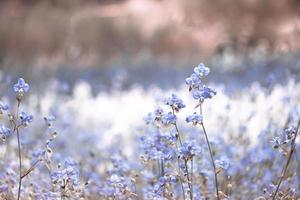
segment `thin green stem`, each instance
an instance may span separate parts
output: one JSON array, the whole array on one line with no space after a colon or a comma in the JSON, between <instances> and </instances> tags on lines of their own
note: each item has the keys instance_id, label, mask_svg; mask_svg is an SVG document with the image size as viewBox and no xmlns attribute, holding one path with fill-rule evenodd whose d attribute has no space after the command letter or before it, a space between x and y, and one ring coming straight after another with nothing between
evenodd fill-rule
<instances>
[{"instance_id":1,"label":"thin green stem","mask_svg":"<svg viewBox=\"0 0 300 200\"><path fill-rule=\"evenodd\" d=\"M18 193L17 200L21 199L20 198L21 189L22 181L22 161L21 148L20 139L19 130L19 126L14 125L16 126L15 127L17 135L18 149L19 165L19 178ZM17 100L17 108L16 119L18 118L19 112L20 102L21 102L18 98Z\"/></svg>"},{"instance_id":2,"label":"thin green stem","mask_svg":"<svg viewBox=\"0 0 300 200\"><path fill-rule=\"evenodd\" d=\"M295 135L295 137L292 141L291 146L291 148L289 152L287 161L285 165L281 174L281 176L278 183L274 194L272 198L272 200L275 200L277 194L279 190L281 184L285 176L288 169L288 167L291 161L292 156L295 150L296 144L296 139L299 129L300 124L300 120L299 119Z\"/></svg>"},{"instance_id":3,"label":"thin green stem","mask_svg":"<svg viewBox=\"0 0 300 200\"><path fill-rule=\"evenodd\" d=\"M178 138L180 145L181 146L182 146L182 142L178 127L176 121L174 124L177 134L176 137ZM172 110L173 115L175 115L175 111L173 107Z\"/></svg>"},{"instance_id":4,"label":"thin green stem","mask_svg":"<svg viewBox=\"0 0 300 200\"><path fill-rule=\"evenodd\" d=\"M202 105L201 101L199 105L200 109L200 113L202 117L202 121L201 126L204 133L205 137L209 152L211 160L211 162L213 166L214 177L215 181L214 179L215 185L215 189L217 200L219 200L220 199L218 189L218 182L216 168L215 162L214 160L212 151L210 143L208 137L203 121L202 109Z\"/></svg>"},{"instance_id":5,"label":"thin green stem","mask_svg":"<svg viewBox=\"0 0 300 200\"><path fill-rule=\"evenodd\" d=\"M22 180L24 178L32 172L35 168L39 162L39 160L36 160L32 166L21 176Z\"/></svg>"},{"instance_id":6,"label":"thin green stem","mask_svg":"<svg viewBox=\"0 0 300 200\"><path fill-rule=\"evenodd\" d=\"M178 170L180 183L183 194L184 200L186 199L185 194L185 192L183 184L181 175L180 164L179 157L177 157ZM179 152L177 142L175 143L177 151L178 152Z\"/></svg>"},{"instance_id":7,"label":"thin green stem","mask_svg":"<svg viewBox=\"0 0 300 200\"><path fill-rule=\"evenodd\" d=\"M191 200L194 198L192 198L191 189L192 189L191 186L190 180L189 176L188 169L187 161L184 161L185 168L184 173L185 176L186 174L188 186L190 191L189 190ZM178 127L176 121L174 124L176 132L176 137L177 135L176 139L177 138L180 144L180 146L182 146L182 142ZM172 107L172 111L175 116L175 111ZM176 145L177 147L177 144ZM180 168L179 169L180 171Z\"/></svg>"},{"instance_id":8,"label":"thin green stem","mask_svg":"<svg viewBox=\"0 0 300 200\"><path fill-rule=\"evenodd\" d=\"M191 173L190 171L191 175L190 177L191 187L191 195L193 199L193 159L191 159Z\"/></svg>"},{"instance_id":9,"label":"thin green stem","mask_svg":"<svg viewBox=\"0 0 300 200\"><path fill-rule=\"evenodd\" d=\"M189 175L187 162L189 161L185 160L184 162L185 166L185 173L187 177L188 184L189 190L190 199L192 200L193 198L192 190L191 181Z\"/></svg>"}]
</instances>

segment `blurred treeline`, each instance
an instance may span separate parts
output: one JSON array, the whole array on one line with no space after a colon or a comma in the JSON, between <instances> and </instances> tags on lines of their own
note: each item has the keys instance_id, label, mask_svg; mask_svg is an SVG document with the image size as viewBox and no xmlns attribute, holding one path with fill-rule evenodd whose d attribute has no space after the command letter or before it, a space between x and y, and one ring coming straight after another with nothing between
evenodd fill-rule
<instances>
[{"instance_id":1,"label":"blurred treeline","mask_svg":"<svg viewBox=\"0 0 300 200\"><path fill-rule=\"evenodd\" d=\"M7 69L19 66L50 66L54 68L63 65L83 67L91 66L107 66L116 63L137 64L152 60L159 63L178 63L182 65L197 62L201 59L208 59L213 56L228 53L239 56L245 56L254 51L259 51L259 55L290 54L299 53L300 47L300 0L294 0L144 0L0 0L0 67Z\"/></svg>"}]
</instances>

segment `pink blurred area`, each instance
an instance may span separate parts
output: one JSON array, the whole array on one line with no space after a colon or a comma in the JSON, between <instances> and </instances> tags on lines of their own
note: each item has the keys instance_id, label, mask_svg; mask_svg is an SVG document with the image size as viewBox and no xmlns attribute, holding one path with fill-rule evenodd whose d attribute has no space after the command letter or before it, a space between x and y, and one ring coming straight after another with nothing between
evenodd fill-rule
<instances>
[{"instance_id":1,"label":"pink blurred area","mask_svg":"<svg viewBox=\"0 0 300 200\"><path fill-rule=\"evenodd\" d=\"M0 4L0 62L2 66L13 66L25 64L35 66L47 64L53 66L66 64L81 67L87 66L106 65L125 62L138 63L148 60L154 60L158 62L170 62L182 64L208 58L228 51L237 55L245 55L251 51L259 49L267 55L277 53L297 53L300 49L300 2L296 0L221 0L217 1L207 0L118 0L111 1L87 0L4 0Z\"/></svg>"}]
</instances>

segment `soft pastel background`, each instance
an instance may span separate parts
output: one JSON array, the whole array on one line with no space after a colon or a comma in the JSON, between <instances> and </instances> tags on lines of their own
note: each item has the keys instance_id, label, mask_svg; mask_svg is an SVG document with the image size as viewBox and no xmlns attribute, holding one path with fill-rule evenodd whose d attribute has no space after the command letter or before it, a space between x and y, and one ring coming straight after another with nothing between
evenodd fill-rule
<instances>
[{"instance_id":1,"label":"soft pastel background","mask_svg":"<svg viewBox=\"0 0 300 200\"><path fill-rule=\"evenodd\" d=\"M60 94L69 96L70 100L65 104L75 108L79 118L78 123L98 128L97 123L106 123L105 130L108 135L131 131L130 127L142 123L142 117L154 107L157 98L164 98L172 92L182 93L182 97L189 95L183 82L198 63L203 62L213 71L207 79L220 88L218 97L222 103L220 92L235 98L256 87L273 88L276 83L279 88L287 84L292 88L290 81L298 81L300 73L300 2L296 0L239 0L220 1L200 0L175 0L171 1L155 0L40 0L5 0L0 2L0 73L2 81L1 88L8 90L15 80L22 76L31 83L32 93L36 93L36 100L30 102L47 113L56 103L53 99L59 99ZM254 123L258 130L267 123L258 126L264 121L257 117L258 123ZM212 104L217 111L221 109Z\"/></svg>"},{"instance_id":2,"label":"soft pastel background","mask_svg":"<svg viewBox=\"0 0 300 200\"><path fill-rule=\"evenodd\" d=\"M181 0L73 0L2 0L0 4L0 68L15 78L21 74L33 80L54 77L72 84L80 78L90 82L97 91L113 84L112 77L120 78L125 83L121 86L127 88L134 83L138 83L148 86L152 84L157 84L162 87L167 87L178 85L178 81L186 76L185 68L190 69L200 62L209 63L216 75L227 73L232 76L226 78L221 76L217 79L222 82L226 79L232 80L237 76L244 76L248 78L239 81L245 83L257 80L262 81L271 72L277 74L282 80L287 74L286 68L290 68L293 74L299 73L300 27L300 3L296 0L283 1L279 0L243 0L237 1Z\"/></svg>"}]
</instances>

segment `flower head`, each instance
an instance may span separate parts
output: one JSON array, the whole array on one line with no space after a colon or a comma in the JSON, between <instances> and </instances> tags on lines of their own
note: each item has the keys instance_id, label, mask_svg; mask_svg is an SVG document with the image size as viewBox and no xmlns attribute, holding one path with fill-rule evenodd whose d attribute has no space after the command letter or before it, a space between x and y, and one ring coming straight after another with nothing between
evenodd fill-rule
<instances>
[{"instance_id":1,"label":"flower head","mask_svg":"<svg viewBox=\"0 0 300 200\"><path fill-rule=\"evenodd\" d=\"M77 163L75 161L66 159L63 165L64 166L58 167L60 168L56 171L52 172L50 176L53 183L54 184L58 184L66 187L71 188L75 186L79 185L79 171ZM68 183L67 184L67 185L64 184Z\"/></svg>"},{"instance_id":2,"label":"flower head","mask_svg":"<svg viewBox=\"0 0 300 200\"><path fill-rule=\"evenodd\" d=\"M19 78L17 83L15 84L13 88L14 88L14 90L19 96L23 96L25 94L23 93L27 93L29 90L30 89L29 84L27 84L23 78Z\"/></svg>"},{"instance_id":3,"label":"flower head","mask_svg":"<svg viewBox=\"0 0 300 200\"><path fill-rule=\"evenodd\" d=\"M228 158L224 156L220 157L222 158L216 160L215 163L218 169L219 168L226 170L230 167L230 162Z\"/></svg>"},{"instance_id":4,"label":"flower head","mask_svg":"<svg viewBox=\"0 0 300 200\"><path fill-rule=\"evenodd\" d=\"M11 130L3 125L0 125L0 135L3 140L5 140L5 138L11 134Z\"/></svg>"},{"instance_id":5,"label":"flower head","mask_svg":"<svg viewBox=\"0 0 300 200\"><path fill-rule=\"evenodd\" d=\"M2 112L8 110L9 106L8 105L1 102L0 103L0 114L4 113Z\"/></svg>"},{"instance_id":6,"label":"flower head","mask_svg":"<svg viewBox=\"0 0 300 200\"><path fill-rule=\"evenodd\" d=\"M171 97L167 98L165 102L165 104L171 106L173 110L177 111L177 112L181 109L185 107L185 106L182 100L174 94L172 94Z\"/></svg>"},{"instance_id":7,"label":"flower head","mask_svg":"<svg viewBox=\"0 0 300 200\"><path fill-rule=\"evenodd\" d=\"M216 91L213 89L204 85L202 88L198 89L193 91L193 98L197 100L204 101L206 99L210 99L214 96L216 95Z\"/></svg>"},{"instance_id":8,"label":"flower head","mask_svg":"<svg viewBox=\"0 0 300 200\"><path fill-rule=\"evenodd\" d=\"M201 63L196 67L194 69L194 73L199 76L201 77L206 76L209 74L210 70L208 67L207 67L202 63Z\"/></svg>"},{"instance_id":9,"label":"flower head","mask_svg":"<svg viewBox=\"0 0 300 200\"><path fill-rule=\"evenodd\" d=\"M176 115L175 115L171 112L169 112L163 116L162 119L162 123L166 125L173 124L176 122Z\"/></svg>"},{"instance_id":10,"label":"flower head","mask_svg":"<svg viewBox=\"0 0 300 200\"><path fill-rule=\"evenodd\" d=\"M28 126L33 120L33 116L31 115L26 114L25 112L21 112L19 116L21 121L21 124L25 126Z\"/></svg>"},{"instance_id":11,"label":"flower head","mask_svg":"<svg viewBox=\"0 0 300 200\"><path fill-rule=\"evenodd\" d=\"M196 88L200 87L201 81L201 79L196 75L198 74L193 73L190 77L186 78L186 84L189 86L190 90L194 88Z\"/></svg>"},{"instance_id":12,"label":"flower head","mask_svg":"<svg viewBox=\"0 0 300 200\"><path fill-rule=\"evenodd\" d=\"M202 116L198 114L195 113L186 117L186 122L189 123L193 123L193 125L201 124L202 122Z\"/></svg>"},{"instance_id":13,"label":"flower head","mask_svg":"<svg viewBox=\"0 0 300 200\"><path fill-rule=\"evenodd\" d=\"M186 161L189 160L193 159L194 156L201 153L201 151L200 147L196 145L195 141L185 141L179 149L179 154L180 158L181 158Z\"/></svg>"}]
</instances>

